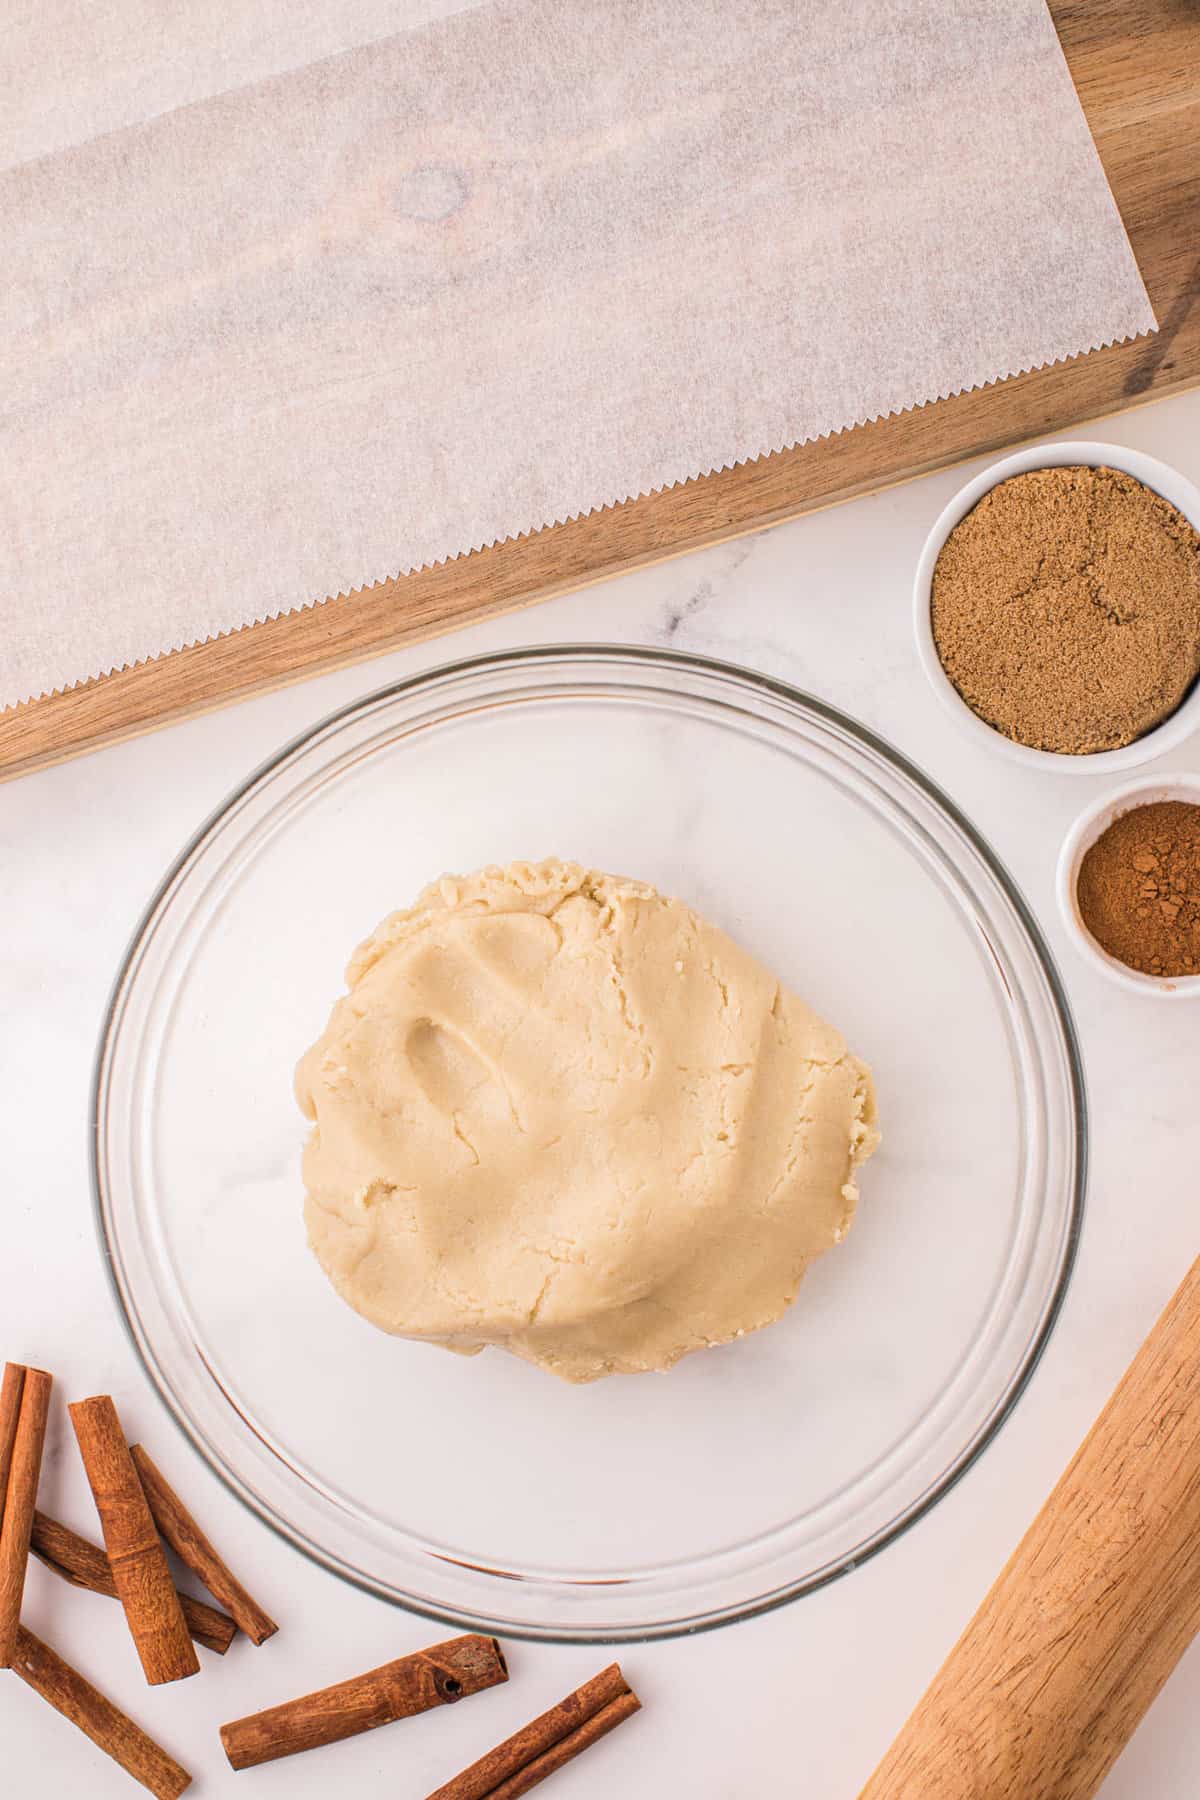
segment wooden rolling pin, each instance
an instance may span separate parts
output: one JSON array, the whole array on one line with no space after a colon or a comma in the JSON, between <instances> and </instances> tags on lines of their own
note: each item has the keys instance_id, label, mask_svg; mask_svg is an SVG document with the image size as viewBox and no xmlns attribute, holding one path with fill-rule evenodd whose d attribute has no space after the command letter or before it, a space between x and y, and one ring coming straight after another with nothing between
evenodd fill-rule
<instances>
[{"instance_id":1,"label":"wooden rolling pin","mask_svg":"<svg viewBox=\"0 0 1200 1800\"><path fill-rule=\"evenodd\" d=\"M1197 1259L1068 1468L862 1794L859 1800L1087 1800L1094 1795L1200 1626L1200 1263Z\"/></svg>"}]
</instances>

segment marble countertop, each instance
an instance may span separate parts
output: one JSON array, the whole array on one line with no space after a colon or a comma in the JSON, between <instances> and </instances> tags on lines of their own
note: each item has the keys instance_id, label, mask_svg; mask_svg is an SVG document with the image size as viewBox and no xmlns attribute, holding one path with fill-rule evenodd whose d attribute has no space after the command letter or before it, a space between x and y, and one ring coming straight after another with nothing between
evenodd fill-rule
<instances>
[{"instance_id":1,"label":"marble countertop","mask_svg":"<svg viewBox=\"0 0 1200 1800\"><path fill-rule=\"evenodd\" d=\"M288 1795L419 1796L592 1673L606 1657L593 1649L514 1645L512 1683L460 1709L235 1779L216 1742L218 1723L419 1647L437 1630L340 1583L266 1532L192 1455L165 1416L126 1339L105 1279L92 1225L86 1158L88 1088L97 1029L115 967L147 897L187 837L226 791L278 745L341 703L446 658L520 644L601 640L674 646L738 661L809 689L864 720L937 777L989 838L1025 890L1059 959L1082 1038L1092 1111L1093 1167L1081 1251L1061 1319L1031 1384L997 1439L947 1498L887 1551L825 1590L761 1619L683 1641L627 1648L620 1659L645 1702L644 1716L555 1779L561 1800L675 1792L721 1800L786 1789L822 1800L852 1800L1042 1501L1197 1250L1193 1172L1200 1164L1200 1005L1165 1006L1120 991L1086 967L1062 932L1052 899L1055 856L1069 822L1108 785L1101 776L1046 776L1016 768L960 735L924 685L910 628L910 577L926 530L972 464L157 734L0 788L0 1139L5 1145L5 1251L0 1353L52 1367L69 1395L113 1391L132 1429L167 1444L187 1495L235 1565L250 1571L283 1629L267 1651L240 1642L198 1680L151 1692L141 1685L117 1608L80 1596L33 1566L24 1615L196 1773L195 1794ZM100 1800L134 1791L126 1777L14 1680L0 1683L3 1791L31 1800L84 1790ZM1200 1786L1200 1649L1191 1650L1103 1789L1104 1800L1181 1800ZM1107 421L1085 435L1146 449L1200 482L1200 393ZM48 1441L43 1504L95 1532L60 1397ZM1156 766L1200 769L1200 738Z\"/></svg>"}]
</instances>

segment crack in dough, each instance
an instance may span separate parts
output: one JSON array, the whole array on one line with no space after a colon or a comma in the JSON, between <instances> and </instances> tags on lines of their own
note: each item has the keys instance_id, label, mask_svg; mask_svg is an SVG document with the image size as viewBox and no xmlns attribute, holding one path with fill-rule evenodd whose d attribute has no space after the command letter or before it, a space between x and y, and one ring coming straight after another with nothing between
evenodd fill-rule
<instances>
[{"instance_id":1,"label":"crack in dough","mask_svg":"<svg viewBox=\"0 0 1200 1800\"><path fill-rule=\"evenodd\" d=\"M346 993L297 1070L297 1098L313 1129L304 1157L309 1241L339 1294L377 1327L470 1354L496 1344L571 1381L670 1366L689 1351L735 1339L780 1317L793 1300L807 1264L845 1235L858 1200L856 1170L878 1143L870 1073L831 1028L716 927L644 884L551 860L438 880L408 910L391 915L350 960Z\"/></svg>"}]
</instances>

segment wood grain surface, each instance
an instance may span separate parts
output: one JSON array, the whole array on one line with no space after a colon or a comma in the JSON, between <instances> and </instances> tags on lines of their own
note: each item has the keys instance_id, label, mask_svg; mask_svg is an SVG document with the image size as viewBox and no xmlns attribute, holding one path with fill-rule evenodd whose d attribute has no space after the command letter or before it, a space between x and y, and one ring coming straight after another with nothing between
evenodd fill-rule
<instances>
[{"instance_id":1,"label":"wood grain surface","mask_svg":"<svg viewBox=\"0 0 1200 1800\"><path fill-rule=\"evenodd\" d=\"M1060 1481L866 1788L859 1800L1091 1800L1200 1625L1200 1263L1197 1259Z\"/></svg>"},{"instance_id":2,"label":"wood grain surface","mask_svg":"<svg viewBox=\"0 0 1200 1800\"><path fill-rule=\"evenodd\" d=\"M749 463L212 640L0 713L0 778L16 775L170 722L784 520L1027 439L1178 391L1200 382L1200 5L1183 0L1051 0L1051 7L1076 85L1159 320L1159 333Z\"/></svg>"}]
</instances>

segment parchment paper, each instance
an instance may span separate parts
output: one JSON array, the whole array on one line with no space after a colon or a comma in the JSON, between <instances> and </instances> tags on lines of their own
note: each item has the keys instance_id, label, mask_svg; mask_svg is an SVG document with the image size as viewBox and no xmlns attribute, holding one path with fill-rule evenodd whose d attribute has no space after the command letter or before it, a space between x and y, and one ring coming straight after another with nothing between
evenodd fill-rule
<instances>
[{"instance_id":1,"label":"parchment paper","mask_svg":"<svg viewBox=\"0 0 1200 1800\"><path fill-rule=\"evenodd\" d=\"M285 0L246 0L233 53L218 44L224 10L193 0L148 89L88 86L78 118L139 121L0 171L6 278L0 286L0 635L5 703L696 474L1154 328L1153 316L1042 0L528 0L468 7L418 4L419 25L299 67L286 67ZM357 0L345 18L368 36L392 21L400 0ZM326 3L298 36L328 50L339 12ZM62 143L71 119L60 106L55 124L27 123L19 142ZM213 94L239 65L267 78ZM72 0L51 0L49 15L69 21Z\"/></svg>"}]
</instances>

